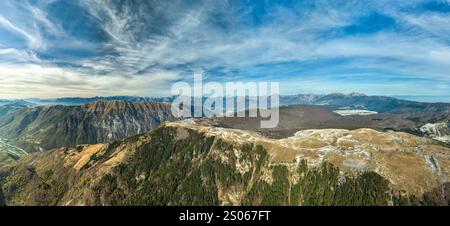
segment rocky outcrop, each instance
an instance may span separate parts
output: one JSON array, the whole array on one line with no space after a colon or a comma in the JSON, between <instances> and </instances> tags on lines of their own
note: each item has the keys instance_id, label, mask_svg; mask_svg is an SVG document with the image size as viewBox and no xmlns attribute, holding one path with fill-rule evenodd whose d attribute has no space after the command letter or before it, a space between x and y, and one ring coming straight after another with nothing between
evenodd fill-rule
<instances>
[{"instance_id":1,"label":"rocky outcrop","mask_svg":"<svg viewBox=\"0 0 450 226\"><path fill-rule=\"evenodd\" d=\"M450 121L448 122L432 123L428 123L421 127L420 131L426 135L434 139L445 143L450 144Z\"/></svg>"}]
</instances>

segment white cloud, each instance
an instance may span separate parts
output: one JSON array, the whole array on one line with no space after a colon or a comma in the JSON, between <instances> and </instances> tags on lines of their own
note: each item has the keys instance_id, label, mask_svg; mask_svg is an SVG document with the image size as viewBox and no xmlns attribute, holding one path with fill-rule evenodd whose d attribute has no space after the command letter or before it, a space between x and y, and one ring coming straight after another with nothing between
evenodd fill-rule
<instances>
[{"instance_id":1,"label":"white cloud","mask_svg":"<svg viewBox=\"0 0 450 226\"><path fill-rule=\"evenodd\" d=\"M0 57L3 61L24 62L40 62L39 58L37 57L36 53L31 50L22 50L11 48L1 49L0 47Z\"/></svg>"},{"instance_id":2,"label":"white cloud","mask_svg":"<svg viewBox=\"0 0 450 226\"><path fill-rule=\"evenodd\" d=\"M79 96L111 95L113 93L119 95L144 95L142 96L157 95L162 93L169 95L170 85L179 78L178 73L167 71L156 71L150 74L140 76L126 77L116 74L105 76L95 76L75 70L60 68L49 65L27 64L25 65L0 65L0 98L28 98L33 97L46 98L58 96L58 97Z\"/></svg>"},{"instance_id":3,"label":"white cloud","mask_svg":"<svg viewBox=\"0 0 450 226\"><path fill-rule=\"evenodd\" d=\"M205 70L217 68L250 70L257 65L291 62L323 61L337 59L350 59L338 66L324 65L324 78L313 83L319 92L353 87L334 84L327 79L337 69L355 69L364 70L372 76L385 76L377 71L398 77L405 76L450 84L450 46L450 15L443 13L401 11L420 2L401 0L392 5L390 1L347 1L339 4L327 1L317 1L318 7L309 9L277 7L270 11L266 19L256 26L244 23L250 16L250 9L235 8L226 2L207 1L192 8L181 7L173 2L162 2L150 12L142 6L134 7L126 5L119 9L113 1L93 0L80 0L81 4L99 24L110 38L107 42L99 44L88 43L69 37L58 23L50 18L42 7L26 5L31 16L30 23L6 19L0 15L0 25L6 27L27 38L31 42L28 50L20 50L3 46L0 50L0 59L10 58L28 59L28 65L0 64L0 77L3 95L37 96L42 91L47 96L59 96L76 95L78 89L81 95L150 94L164 91L169 82L180 79L183 70ZM74 68L60 67L55 64L56 59L39 62L36 54L29 50L42 49L55 44L74 49L92 49L97 45L106 51L97 56L68 61ZM395 28L372 33L352 35L339 34L339 29L357 23L360 17L369 15L372 11L395 18ZM61 38L61 43L44 39L41 29ZM211 13L215 13L224 25L220 26L211 22ZM392 87L380 84L372 87L374 93L377 87L382 93ZM306 71L303 76L312 68L299 68ZM35 23L40 26L23 26ZM12 87L20 87L20 93ZM301 80L293 74L292 79ZM320 74L311 76L319 78Z\"/></svg>"},{"instance_id":4,"label":"white cloud","mask_svg":"<svg viewBox=\"0 0 450 226\"><path fill-rule=\"evenodd\" d=\"M167 36L152 36L148 39L132 45L129 44L139 30L128 30L128 26L140 15L134 14L126 8L120 13L116 12L113 7L102 1L86 0L86 7L89 3L91 12L100 20L105 23L105 29L116 41L119 56L115 59L123 70L134 72L154 64L165 66L172 66L185 63L202 68L227 67L237 68L267 63L287 61L302 61L322 58L355 57L387 57L402 60L421 62L429 62L433 59L429 55L437 49L446 49L444 44L431 39L419 39L407 33L399 33L385 32L359 37L323 39L322 32L332 28L339 28L356 22L356 18L360 13L358 8L351 12L345 8L339 10L325 7L309 12L306 16L298 17L286 8L281 8L272 13L277 15L277 20L260 27L252 27L234 28L228 33L211 26L206 22L209 4L200 10L183 13L174 10L170 13L180 16L168 27Z\"/></svg>"},{"instance_id":5,"label":"white cloud","mask_svg":"<svg viewBox=\"0 0 450 226\"><path fill-rule=\"evenodd\" d=\"M40 41L38 37L35 37L27 32L18 27L11 22L7 19L0 15L0 25L7 29L20 35L25 38L29 42L30 46L36 47L40 45Z\"/></svg>"}]
</instances>

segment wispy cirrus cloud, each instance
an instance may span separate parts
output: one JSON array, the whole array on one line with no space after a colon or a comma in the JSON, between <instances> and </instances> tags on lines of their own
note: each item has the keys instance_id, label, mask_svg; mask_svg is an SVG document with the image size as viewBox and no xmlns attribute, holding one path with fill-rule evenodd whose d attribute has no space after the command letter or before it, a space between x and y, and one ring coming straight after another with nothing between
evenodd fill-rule
<instances>
[{"instance_id":1,"label":"wispy cirrus cloud","mask_svg":"<svg viewBox=\"0 0 450 226\"><path fill-rule=\"evenodd\" d=\"M450 3L446 1L318 1L117 1L92 0L54 1L7 1L5 9L0 11L0 75L2 79L2 96L58 96L77 95L77 89L80 96L125 94L134 95L165 95L172 82L180 80L191 80L191 71L205 71L207 79L222 82L232 80L280 80L282 84L281 90L286 93L305 92L347 92L358 91L372 94L413 95L446 95L450 82ZM9 87L31 87L20 93ZM25 21L21 16L27 14L29 18ZM52 84L52 79L62 82Z\"/></svg>"}]
</instances>

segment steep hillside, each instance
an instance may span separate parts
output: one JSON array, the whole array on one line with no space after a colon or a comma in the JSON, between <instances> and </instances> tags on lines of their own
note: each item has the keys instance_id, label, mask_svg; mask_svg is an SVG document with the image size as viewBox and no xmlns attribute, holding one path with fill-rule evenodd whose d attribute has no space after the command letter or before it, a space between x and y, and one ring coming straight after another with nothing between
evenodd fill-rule
<instances>
[{"instance_id":1,"label":"steep hillside","mask_svg":"<svg viewBox=\"0 0 450 226\"><path fill-rule=\"evenodd\" d=\"M0 110L3 114L0 118L0 138L12 145L18 146L29 152L40 151L63 146L73 146L77 144L90 144L110 142L145 132L158 126L164 121L174 120L170 110L170 105L165 103L135 103L124 101L98 101L87 104L75 106L64 106L60 105L35 107L33 108L25 107L7 108L10 110Z\"/></svg>"},{"instance_id":2,"label":"steep hillside","mask_svg":"<svg viewBox=\"0 0 450 226\"><path fill-rule=\"evenodd\" d=\"M348 130L339 129L305 130L285 139L270 139L251 132L207 126L188 120L182 122L166 123L151 132L109 144L85 145L74 148L65 148L26 157L16 166L0 170L0 181L7 205L449 205L450 148L439 146L435 141L405 133L391 132L379 132L370 129Z\"/></svg>"}]
</instances>

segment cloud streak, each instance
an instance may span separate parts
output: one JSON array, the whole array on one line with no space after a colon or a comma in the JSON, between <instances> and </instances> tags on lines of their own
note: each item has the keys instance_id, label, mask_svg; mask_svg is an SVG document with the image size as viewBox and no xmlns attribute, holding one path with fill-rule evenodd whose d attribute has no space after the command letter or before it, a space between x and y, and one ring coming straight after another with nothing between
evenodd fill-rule
<instances>
[{"instance_id":1,"label":"cloud streak","mask_svg":"<svg viewBox=\"0 0 450 226\"><path fill-rule=\"evenodd\" d=\"M233 80L282 80L281 91L285 93L308 92L328 93L356 91L379 95L446 95L450 86L450 11L449 1L331 1L196 1L188 3L184 1L122 1L80 0L70 3L55 0L51 1L6 1L10 13L0 10L0 35L0 57L1 97L35 97L111 95L121 94L136 95L168 95L167 90L174 81L190 80L192 71L204 71L208 80L223 82ZM30 15L28 22L16 15Z\"/></svg>"}]
</instances>

